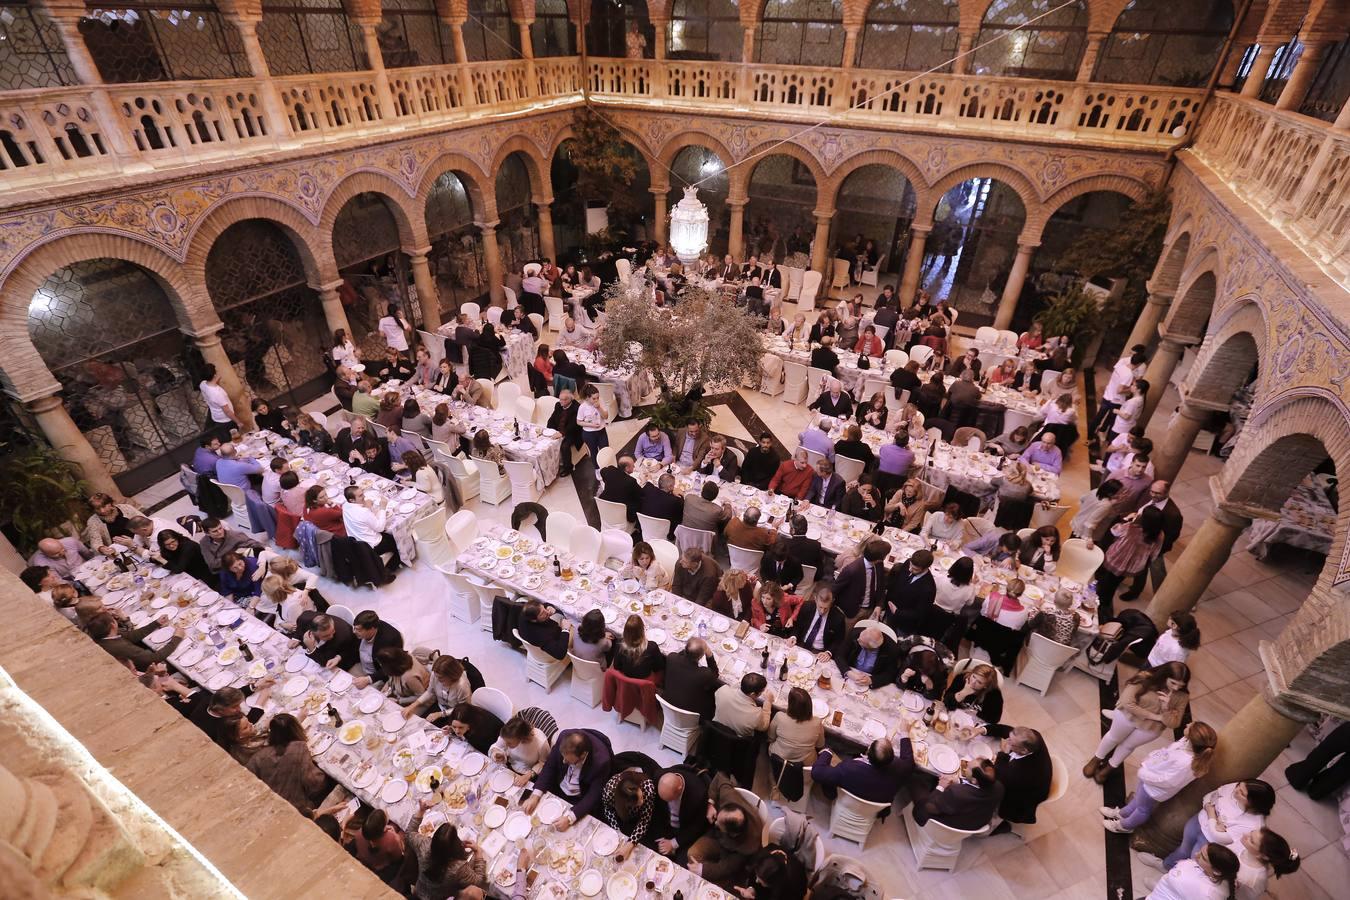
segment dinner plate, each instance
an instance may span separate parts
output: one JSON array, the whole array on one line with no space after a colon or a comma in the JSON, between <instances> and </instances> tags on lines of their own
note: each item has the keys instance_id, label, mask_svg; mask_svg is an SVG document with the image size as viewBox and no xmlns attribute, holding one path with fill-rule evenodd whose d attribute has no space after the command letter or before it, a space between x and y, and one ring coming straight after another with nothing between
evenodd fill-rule
<instances>
[{"instance_id":1,"label":"dinner plate","mask_svg":"<svg viewBox=\"0 0 1350 900\"><path fill-rule=\"evenodd\" d=\"M303 670L310 661L307 655L303 652L296 652L286 659L285 670L289 673L297 673Z\"/></svg>"},{"instance_id":2,"label":"dinner plate","mask_svg":"<svg viewBox=\"0 0 1350 900\"><path fill-rule=\"evenodd\" d=\"M730 637L726 637L719 640L716 645L718 649L727 652L734 652L739 649L739 643L734 639Z\"/></svg>"},{"instance_id":3,"label":"dinner plate","mask_svg":"<svg viewBox=\"0 0 1350 900\"><path fill-rule=\"evenodd\" d=\"M240 649L236 646L228 646L216 655L216 663L221 666L229 666L239 659L242 655Z\"/></svg>"},{"instance_id":4,"label":"dinner plate","mask_svg":"<svg viewBox=\"0 0 1350 900\"><path fill-rule=\"evenodd\" d=\"M416 510L417 504L410 502L403 502L398 505L397 510L400 514L410 514Z\"/></svg>"},{"instance_id":5,"label":"dinner plate","mask_svg":"<svg viewBox=\"0 0 1350 900\"><path fill-rule=\"evenodd\" d=\"M584 560L574 565L577 571L583 574L589 574L595 570L595 563L588 560Z\"/></svg>"},{"instance_id":6,"label":"dinner plate","mask_svg":"<svg viewBox=\"0 0 1350 900\"><path fill-rule=\"evenodd\" d=\"M728 894L715 885L708 882L704 882L697 893L695 900L727 900Z\"/></svg>"},{"instance_id":7,"label":"dinner plate","mask_svg":"<svg viewBox=\"0 0 1350 900\"><path fill-rule=\"evenodd\" d=\"M474 776L481 772L487 763L487 759L481 754L474 752L465 755L460 761L457 767L461 774L470 777Z\"/></svg>"},{"instance_id":8,"label":"dinner plate","mask_svg":"<svg viewBox=\"0 0 1350 900\"><path fill-rule=\"evenodd\" d=\"M323 732L317 732L310 737L309 746L312 755L316 756L322 754L332 745L334 738L331 733Z\"/></svg>"},{"instance_id":9,"label":"dinner plate","mask_svg":"<svg viewBox=\"0 0 1350 900\"><path fill-rule=\"evenodd\" d=\"M191 667L197 665L201 660L204 655L203 651L196 647L188 647L190 648L180 653L176 658L171 657L171 659L178 667L183 668Z\"/></svg>"},{"instance_id":10,"label":"dinner plate","mask_svg":"<svg viewBox=\"0 0 1350 900\"><path fill-rule=\"evenodd\" d=\"M566 804L560 799L550 794L544 798L536 809L536 814L541 822L546 825L554 823L567 809Z\"/></svg>"},{"instance_id":11,"label":"dinner plate","mask_svg":"<svg viewBox=\"0 0 1350 900\"><path fill-rule=\"evenodd\" d=\"M161 644L166 642L173 636L174 630L172 626L164 626L147 635L146 641L155 644Z\"/></svg>"},{"instance_id":12,"label":"dinner plate","mask_svg":"<svg viewBox=\"0 0 1350 900\"><path fill-rule=\"evenodd\" d=\"M659 645L665 641L667 635L664 629L654 627L647 629L647 635L649 642Z\"/></svg>"},{"instance_id":13,"label":"dinner plate","mask_svg":"<svg viewBox=\"0 0 1350 900\"><path fill-rule=\"evenodd\" d=\"M139 628L151 622L156 617L148 611L136 611L130 614L129 619L133 626Z\"/></svg>"},{"instance_id":14,"label":"dinner plate","mask_svg":"<svg viewBox=\"0 0 1350 900\"><path fill-rule=\"evenodd\" d=\"M512 578L517 573L514 567L508 564L504 564L497 569L497 578L503 580Z\"/></svg>"},{"instance_id":15,"label":"dinner plate","mask_svg":"<svg viewBox=\"0 0 1350 900\"><path fill-rule=\"evenodd\" d=\"M442 753L449 744L449 736L444 732L436 730L428 740L425 747L425 752L430 755L438 755Z\"/></svg>"},{"instance_id":16,"label":"dinner plate","mask_svg":"<svg viewBox=\"0 0 1350 900\"><path fill-rule=\"evenodd\" d=\"M942 744L929 747L928 758L929 766L940 773L950 775L956 773L960 767L960 758L956 751L950 747Z\"/></svg>"},{"instance_id":17,"label":"dinner plate","mask_svg":"<svg viewBox=\"0 0 1350 900\"><path fill-rule=\"evenodd\" d=\"M309 688L309 681L307 677L303 675L296 675L287 680L282 687L282 692L283 696L294 697L301 695Z\"/></svg>"},{"instance_id":18,"label":"dinner plate","mask_svg":"<svg viewBox=\"0 0 1350 900\"><path fill-rule=\"evenodd\" d=\"M479 559L476 564L478 568L491 571L496 565L497 561L495 557L486 556Z\"/></svg>"},{"instance_id":19,"label":"dinner plate","mask_svg":"<svg viewBox=\"0 0 1350 900\"><path fill-rule=\"evenodd\" d=\"M380 724L384 731L388 733L395 733L399 731L406 725L408 720L404 718L401 711L392 711L380 717Z\"/></svg>"},{"instance_id":20,"label":"dinner plate","mask_svg":"<svg viewBox=\"0 0 1350 900\"><path fill-rule=\"evenodd\" d=\"M229 671L221 671L214 674L207 682L207 688L212 691L219 691L229 686L234 680L234 673Z\"/></svg>"},{"instance_id":21,"label":"dinner plate","mask_svg":"<svg viewBox=\"0 0 1350 900\"><path fill-rule=\"evenodd\" d=\"M878 740L885 737L886 733L886 726L881 722L874 719L868 719L863 723L862 730L863 735L871 741Z\"/></svg>"},{"instance_id":22,"label":"dinner plate","mask_svg":"<svg viewBox=\"0 0 1350 900\"><path fill-rule=\"evenodd\" d=\"M399 494L400 499L407 501L416 499L417 491L415 488L407 488Z\"/></svg>"},{"instance_id":23,"label":"dinner plate","mask_svg":"<svg viewBox=\"0 0 1350 900\"><path fill-rule=\"evenodd\" d=\"M168 570L161 567L156 567L151 569L150 576L156 578L165 578L171 574Z\"/></svg>"},{"instance_id":24,"label":"dinner plate","mask_svg":"<svg viewBox=\"0 0 1350 900\"><path fill-rule=\"evenodd\" d=\"M592 897L597 896L604 887L605 879L600 871L593 869L589 869L581 873L577 883L578 889L583 896Z\"/></svg>"},{"instance_id":25,"label":"dinner plate","mask_svg":"<svg viewBox=\"0 0 1350 900\"><path fill-rule=\"evenodd\" d=\"M543 434L547 437L552 438L557 437L560 433L556 430L551 428L545 427L543 430Z\"/></svg>"},{"instance_id":26,"label":"dinner plate","mask_svg":"<svg viewBox=\"0 0 1350 900\"><path fill-rule=\"evenodd\" d=\"M362 763L357 769L353 775L352 784L356 789L365 790L374 784L378 777L378 772L375 766L369 763Z\"/></svg>"},{"instance_id":27,"label":"dinner plate","mask_svg":"<svg viewBox=\"0 0 1350 900\"><path fill-rule=\"evenodd\" d=\"M755 493L756 489L753 485L743 485L741 488L741 493L746 496L750 496Z\"/></svg>"},{"instance_id":28,"label":"dinner plate","mask_svg":"<svg viewBox=\"0 0 1350 900\"><path fill-rule=\"evenodd\" d=\"M664 886L674 873L676 866L667 858L653 853L651 858L646 868L646 877L657 884L658 888Z\"/></svg>"},{"instance_id":29,"label":"dinner plate","mask_svg":"<svg viewBox=\"0 0 1350 900\"><path fill-rule=\"evenodd\" d=\"M445 773L440 766L428 765L421 769L415 779L415 783L420 793L429 793L432 789L431 783L434 776L438 784L445 779Z\"/></svg>"},{"instance_id":30,"label":"dinner plate","mask_svg":"<svg viewBox=\"0 0 1350 900\"><path fill-rule=\"evenodd\" d=\"M197 596L195 600L196 605L200 607L208 607L212 605L220 598L216 592L208 590Z\"/></svg>"},{"instance_id":31,"label":"dinner plate","mask_svg":"<svg viewBox=\"0 0 1350 900\"><path fill-rule=\"evenodd\" d=\"M503 834L509 840L514 841L523 839L529 834L533 826L530 817L523 812L517 811L509 814L503 826Z\"/></svg>"},{"instance_id":32,"label":"dinner plate","mask_svg":"<svg viewBox=\"0 0 1350 900\"><path fill-rule=\"evenodd\" d=\"M407 795L409 787L408 782L402 779L394 779L386 783L380 792L380 796L383 801L390 804L399 802Z\"/></svg>"},{"instance_id":33,"label":"dinner plate","mask_svg":"<svg viewBox=\"0 0 1350 900\"><path fill-rule=\"evenodd\" d=\"M636 594L641 588L641 584L635 579L629 578L622 581L620 588L625 594Z\"/></svg>"},{"instance_id":34,"label":"dinner plate","mask_svg":"<svg viewBox=\"0 0 1350 900\"><path fill-rule=\"evenodd\" d=\"M681 600L676 603L675 608L678 615L687 616L692 613L694 608L692 602L685 600Z\"/></svg>"},{"instance_id":35,"label":"dinner plate","mask_svg":"<svg viewBox=\"0 0 1350 900\"><path fill-rule=\"evenodd\" d=\"M590 844L594 852L601 856L607 856L617 850L620 840L616 832L608 828L597 828Z\"/></svg>"},{"instance_id":36,"label":"dinner plate","mask_svg":"<svg viewBox=\"0 0 1350 900\"><path fill-rule=\"evenodd\" d=\"M814 664L815 656L809 651L801 648L797 648L794 654L794 662L797 667L803 668L808 667Z\"/></svg>"},{"instance_id":37,"label":"dinner plate","mask_svg":"<svg viewBox=\"0 0 1350 900\"><path fill-rule=\"evenodd\" d=\"M353 682L353 678L348 672L340 671L328 682L328 688L335 693L341 693L351 686Z\"/></svg>"},{"instance_id":38,"label":"dinner plate","mask_svg":"<svg viewBox=\"0 0 1350 900\"><path fill-rule=\"evenodd\" d=\"M506 808L495 804L490 804L484 813L484 825L489 828L499 828L505 821L508 814Z\"/></svg>"},{"instance_id":39,"label":"dinner plate","mask_svg":"<svg viewBox=\"0 0 1350 900\"><path fill-rule=\"evenodd\" d=\"M528 576L523 583L526 588L530 590L536 590L542 586L542 577L536 574Z\"/></svg>"},{"instance_id":40,"label":"dinner plate","mask_svg":"<svg viewBox=\"0 0 1350 900\"><path fill-rule=\"evenodd\" d=\"M912 691L903 691L901 699L902 706L907 710L914 713L922 713L927 704L925 699L922 695Z\"/></svg>"},{"instance_id":41,"label":"dinner plate","mask_svg":"<svg viewBox=\"0 0 1350 900\"><path fill-rule=\"evenodd\" d=\"M230 626L239 621L242 617L242 612L238 607L229 606L219 611L215 615L215 622L220 626Z\"/></svg>"},{"instance_id":42,"label":"dinner plate","mask_svg":"<svg viewBox=\"0 0 1350 900\"><path fill-rule=\"evenodd\" d=\"M826 702L819 698L813 698L812 703L812 712L814 717L818 719L823 719L830 714L831 708Z\"/></svg>"},{"instance_id":43,"label":"dinner plate","mask_svg":"<svg viewBox=\"0 0 1350 900\"><path fill-rule=\"evenodd\" d=\"M376 712L383 706L385 697L383 695L373 691L363 695L357 703L357 707L360 712L367 714L371 714Z\"/></svg>"},{"instance_id":44,"label":"dinner plate","mask_svg":"<svg viewBox=\"0 0 1350 900\"><path fill-rule=\"evenodd\" d=\"M492 790L498 793L503 793L511 789L514 783L514 777L512 772L504 769L499 769L493 773L489 781L489 784Z\"/></svg>"},{"instance_id":45,"label":"dinner plate","mask_svg":"<svg viewBox=\"0 0 1350 900\"><path fill-rule=\"evenodd\" d=\"M158 610L162 609L170 603L170 597L156 595L151 601L150 605L152 609Z\"/></svg>"},{"instance_id":46,"label":"dinner plate","mask_svg":"<svg viewBox=\"0 0 1350 900\"><path fill-rule=\"evenodd\" d=\"M621 871L613 874L608 881L606 887L606 897L610 900L633 900L637 895L638 884L635 878L630 872Z\"/></svg>"},{"instance_id":47,"label":"dinner plate","mask_svg":"<svg viewBox=\"0 0 1350 900\"><path fill-rule=\"evenodd\" d=\"M602 609L602 614L605 620L606 624L612 624L617 620L618 612L614 607L606 607Z\"/></svg>"},{"instance_id":48,"label":"dinner plate","mask_svg":"<svg viewBox=\"0 0 1350 900\"><path fill-rule=\"evenodd\" d=\"M723 633L727 632L731 627L731 620L721 616L714 616L710 622L710 627L714 632Z\"/></svg>"}]
</instances>

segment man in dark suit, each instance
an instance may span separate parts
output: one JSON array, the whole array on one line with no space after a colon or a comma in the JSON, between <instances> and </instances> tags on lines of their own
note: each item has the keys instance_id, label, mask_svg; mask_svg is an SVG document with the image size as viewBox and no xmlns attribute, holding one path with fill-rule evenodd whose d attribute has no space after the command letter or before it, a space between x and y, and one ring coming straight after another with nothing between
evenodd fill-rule
<instances>
[{"instance_id":1,"label":"man in dark suit","mask_svg":"<svg viewBox=\"0 0 1350 900\"><path fill-rule=\"evenodd\" d=\"M657 852L682 864L687 856L688 850L708 829L708 801L709 779L693 767L680 764L664 770L657 780L655 805L646 837L646 843Z\"/></svg>"},{"instance_id":2,"label":"man in dark suit","mask_svg":"<svg viewBox=\"0 0 1350 900\"><path fill-rule=\"evenodd\" d=\"M819 583L813 587L811 598L802 604L794 624L792 636L795 644L817 655L818 659L827 660L831 658L833 649L838 647L845 633L847 623L843 613L836 604L833 592L829 584Z\"/></svg>"},{"instance_id":3,"label":"man in dark suit","mask_svg":"<svg viewBox=\"0 0 1350 900\"><path fill-rule=\"evenodd\" d=\"M821 339L821 344L812 351L810 359L810 367L824 370L835 376L840 359L832 348L834 337L826 336Z\"/></svg>"},{"instance_id":4,"label":"man in dark suit","mask_svg":"<svg viewBox=\"0 0 1350 900\"><path fill-rule=\"evenodd\" d=\"M684 649L667 654L665 675L661 695L666 701L681 709L698 713L701 720L711 719L715 710L715 693L721 684L716 660L704 641L697 637L690 637Z\"/></svg>"},{"instance_id":5,"label":"man in dark suit","mask_svg":"<svg viewBox=\"0 0 1350 900\"><path fill-rule=\"evenodd\" d=\"M143 672L152 664L165 662L184 639L184 630L175 626L173 636L158 650L151 650L142 643L149 634L168 624L169 620L163 617L151 621L140 627L123 632L116 618L111 613L101 612L90 619L86 629L89 635L107 652L121 662L130 662L138 671Z\"/></svg>"},{"instance_id":6,"label":"man in dark suit","mask_svg":"<svg viewBox=\"0 0 1350 900\"><path fill-rule=\"evenodd\" d=\"M709 447L704 455L696 464L696 471L705 476L715 476L726 482L734 481L739 473L739 463L736 455L728 449L726 437L719 435L715 435L710 438Z\"/></svg>"},{"instance_id":7,"label":"man in dark suit","mask_svg":"<svg viewBox=\"0 0 1350 900\"><path fill-rule=\"evenodd\" d=\"M905 738L900 741L899 754L889 739L878 739L869 746L866 756L844 761L837 766L832 765L833 751L826 749L821 751L811 768L812 780L821 786L827 797L834 798L840 788L868 802L885 803L893 800L901 787L905 785L914 769L912 749L909 739Z\"/></svg>"},{"instance_id":8,"label":"man in dark suit","mask_svg":"<svg viewBox=\"0 0 1350 900\"><path fill-rule=\"evenodd\" d=\"M352 626L341 619L327 614L320 614L313 617L303 638L309 657L321 666L347 670L360 663L360 643L353 633Z\"/></svg>"},{"instance_id":9,"label":"man in dark suit","mask_svg":"<svg viewBox=\"0 0 1350 900\"><path fill-rule=\"evenodd\" d=\"M883 343L888 350L894 347L894 338L899 317L898 310L893 301L883 303L884 295L878 297L873 317L874 326L887 328Z\"/></svg>"},{"instance_id":10,"label":"man in dark suit","mask_svg":"<svg viewBox=\"0 0 1350 900\"><path fill-rule=\"evenodd\" d=\"M616 464L602 469L600 473L604 488L599 497L604 500L622 504L626 507L628 520L634 523L641 501L642 489L632 474L635 468L635 459L631 456L626 455L618 458Z\"/></svg>"},{"instance_id":11,"label":"man in dark suit","mask_svg":"<svg viewBox=\"0 0 1350 900\"><path fill-rule=\"evenodd\" d=\"M1183 516L1176 504L1170 497L1170 482L1163 480L1156 480L1151 483L1148 493L1136 512L1142 512L1147 506L1153 506L1159 509L1163 517L1163 544L1161 552L1134 579L1129 590L1121 595L1121 599L1128 601L1137 599L1142 591L1149 574L1152 574L1154 593L1159 590L1166 576L1165 554L1169 552L1180 535L1183 525Z\"/></svg>"},{"instance_id":12,"label":"man in dark suit","mask_svg":"<svg viewBox=\"0 0 1350 900\"><path fill-rule=\"evenodd\" d=\"M803 581L804 573L801 564L787 555L787 549L781 538L778 542L765 549L760 568L759 574L761 581L774 582L784 587L790 593L795 593L795 587Z\"/></svg>"},{"instance_id":13,"label":"man in dark suit","mask_svg":"<svg viewBox=\"0 0 1350 900\"><path fill-rule=\"evenodd\" d=\"M639 502L638 512L650 517L666 519L670 522L670 536L673 540L675 526L683 521L684 506L682 498L674 494L672 490L675 482L673 475L666 473L661 475L656 483L648 483L642 486Z\"/></svg>"},{"instance_id":14,"label":"man in dark suit","mask_svg":"<svg viewBox=\"0 0 1350 900\"><path fill-rule=\"evenodd\" d=\"M817 463L816 474L812 478L811 485L806 500L810 503L832 509L837 509L845 494L845 483L834 471L833 463L827 459L823 459Z\"/></svg>"},{"instance_id":15,"label":"man in dark suit","mask_svg":"<svg viewBox=\"0 0 1350 900\"><path fill-rule=\"evenodd\" d=\"M404 645L403 637L397 628L391 624L380 619L377 613L372 610L363 610L354 617L351 630L358 641L358 651L362 672L374 683L379 684L387 680L387 676L381 666L377 656L379 651L389 647L402 649Z\"/></svg>"},{"instance_id":16,"label":"man in dark suit","mask_svg":"<svg viewBox=\"0 0 1350 900\"><path fill-rule=\"evenodd\" d=\"M1003 786L1004 794L997 813L1004 820L995 830L995 834L1011 829L1011 823L1035 824L1037 807L1049 797L1053 775L1051 759L1040 733L1033 729L1017 726L1001 743L1001 748L994 762L998 782Z\"/></svg>"},{"instance_id":17,"label":"man in dark suit","mask_svg":"<svg viewBox=\"0 0 1350 900\"><path fill-rule=\"evenodd\" d=\"M861 622L851 630L835 654L835 661L842 676L851 681L871 687L881 687L894 682L898 673L899 660L897 642L882 631L875 623Z\"/></svg>"},{"instance_id":18,"label":"man in dark suit","mask_svg":"<svg viewBox=\"0 0 1350 900\"><path fill-rule=\"evenodd\" d=\"M561 478L572 474L573 464L573 451L582 445L581 430L577 423L577 416L579 405L575 400L571 391L564 388L559 394L558 401L546 425L562 434L561 462L559 473Z\"/></svg>"},{"instance_id":19,"label":"man in dark suit","mask_svg":"<svg viewBox=\"0 0 1350 900\"><path fill-rule=\"evenodd\" d=\"M554 611L540 602L531 600L523 607L517 626L517 630L524 641L539 648L554 658L560 660L566 657L570 642L570 634L552 616Z\"/></svg>"},{"instance_id":20,"label":"man in dark suit","mask_svg":"<svg viewBox=\"0 0 1350 900\"><path fill-rule=\"evenodd\" d=\"M334 384L332 390L342 409L351 411L353 398L356 392L355 373L346 366L340 365L336 367Z\"/></svg>"},{"instance_id":21,"label":"man in dark suit","mask_svg":"<svg viewBox=\"0 0 1350 900\"><path fill-rule=\"evenodd\" d=\"M855 619L862 613L880 602L885 592L885 577L884 560L892 548L888 542L878 538L869 541L863 549L862 555L837 572L834 579L834 592L838 605L849 619Z\"/></svg>"},{"instance_id":22,"label":"man in dark suit","mask_svg":"<svg viewBox=\"0 0 1350 900\"><path fill-rule=\"evenodd\" d=\"M791 535L782 541L788 558L795 561L802 566L812 566L816 568L818 575L823 556L823 551L819 540L808 537L808 523L804 515L793 515L790 525Z\"/></svg>"},{"instance_id":23,"label":"man in dark suit","mask_svg":"<svg viewBox=\"0 0 1350 900\"><path fill-rule=\"evenodd\" d=\"M534 780L534 793L522 803L522 809L527 815L533 813L544 793L552 793L572 803L570 811L564 815L570 818L566 825L574 824L582 818L599 810L603 789L610 776L612 751L609 739L601 732L591 729L568 729L560 732L541 770Z\"/></svg>"},{"instance_id":24,"label":"man in dark suit","mask_svg":"<svg viewBox=\"0 0 1350 900\"><path fill-rule=\"evenodd\" d=\"M920 549L911 556L907 564L893 567L888 581L884 619L897 632L905 634L917 634L935 600L936 585L930 571L933 561L933 554L928 549Z\"/></svg>"},{"instance_id":25,"label":"man in dark suit","mask_svg":"<svg viewBox=\"0 0 1350 900\"><path fill-rule=\"evenodd\" d=\"M938 791L929 779L913 779L910 789L913 800L913 816L916 823L923 826L930 818L953 829L970 831L977 830L989 824L1000 805L1005 789L998 781L994 766L988 759L980 759L972 763L970 779L964 779L959 776L943 776L938 783L943 789Z\"/></svg>"}]
</instances>

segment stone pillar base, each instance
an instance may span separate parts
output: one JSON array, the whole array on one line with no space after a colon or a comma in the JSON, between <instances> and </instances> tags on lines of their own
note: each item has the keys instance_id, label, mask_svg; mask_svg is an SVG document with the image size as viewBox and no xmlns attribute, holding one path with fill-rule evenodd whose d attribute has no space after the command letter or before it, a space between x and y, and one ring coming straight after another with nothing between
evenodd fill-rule
<instances>
[{"instance_id":1,"label":"stone pillar base","mask_svg":"<svg viewBox=\"0 0 1350 900\"><path fill-rule=\"evenodd\" d=\"M1165 629L1168 617L1175 612L1191 610L1197 604L1214 577L1227 561L1241 532L1252 523L1250 519L1218 505L1191 538L1175 565L1169 568L1168 577L1145 611L1161 631Z\"/></svg>"}]
</instances>

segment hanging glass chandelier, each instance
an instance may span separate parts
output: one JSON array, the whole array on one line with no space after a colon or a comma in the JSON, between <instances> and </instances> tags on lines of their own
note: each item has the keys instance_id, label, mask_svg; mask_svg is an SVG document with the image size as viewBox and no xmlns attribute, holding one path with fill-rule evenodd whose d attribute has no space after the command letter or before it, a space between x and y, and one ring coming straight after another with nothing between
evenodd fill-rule
<instances>
[{"instance_id":1,"label":"hanging glass chandelier","mask_svg":"<svg viewBox=\"0 0 1350 900\"><path fill-rule=\"evenodd\" d=\"M708 236L709 218L706 206L697 198L697 187L689 186L684 189L684 196L671 212L669 232L670 243L678 258L687 265L696 262L708 245Z\"/></svg>"}]
</instances>

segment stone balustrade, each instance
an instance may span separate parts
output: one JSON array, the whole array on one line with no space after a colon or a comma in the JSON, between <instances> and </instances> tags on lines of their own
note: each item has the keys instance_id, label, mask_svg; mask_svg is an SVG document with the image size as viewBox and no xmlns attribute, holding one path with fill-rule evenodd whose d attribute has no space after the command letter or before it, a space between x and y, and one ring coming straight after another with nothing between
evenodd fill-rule
<instances>
[{"instance_id":1,"label":"stone balustrade","mask_svg":"<svg viewBox=\"0 0 1350 900\"><path fill-rule=\"evenodd\" d=\"M1237 95L1218 94L1193 152L1229 186L1346 288L1350 288L1350 127L1350 115L1343 113L1334 125Z\"/></svg>"}]
</instances>

